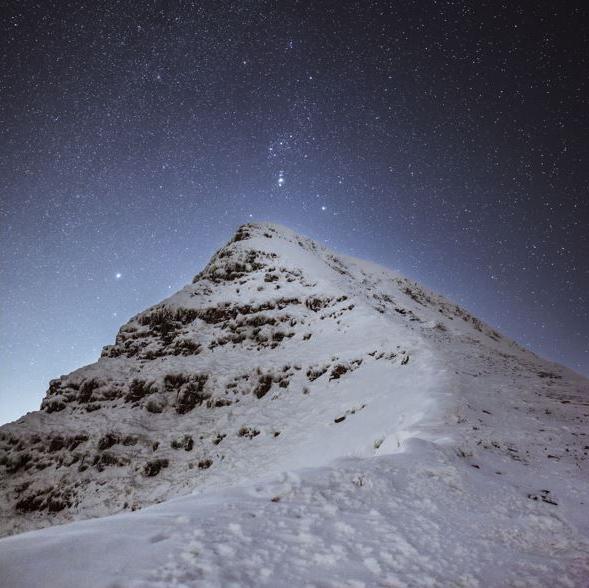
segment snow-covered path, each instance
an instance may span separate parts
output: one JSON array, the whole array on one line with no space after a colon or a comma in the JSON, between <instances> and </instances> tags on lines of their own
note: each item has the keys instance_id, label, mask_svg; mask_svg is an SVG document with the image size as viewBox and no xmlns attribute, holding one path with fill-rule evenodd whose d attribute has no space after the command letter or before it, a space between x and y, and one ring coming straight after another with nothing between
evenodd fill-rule
<instances>
[{"instance_id":1,"label":"snow-covered path","mask_svg":"<svg viewBox=\"0 0 589 588\"><path fill-rule=\"evenodd\" d=\"M13 588L44 586L103 588L150 588L174 586L310 586L314 587L427 586L503 587L508 586L584 586L583 579L589 578L588 540L560 518L556 506L540 501L529 501L515 486L465 464L461 459L427 441L411 440L404 452L375 458L344 458L331 466L302 470L259 484L175 499L139 512L71 524L12 537L0 541L0 566L3 586Z\"/></svg>"}]
</instances>

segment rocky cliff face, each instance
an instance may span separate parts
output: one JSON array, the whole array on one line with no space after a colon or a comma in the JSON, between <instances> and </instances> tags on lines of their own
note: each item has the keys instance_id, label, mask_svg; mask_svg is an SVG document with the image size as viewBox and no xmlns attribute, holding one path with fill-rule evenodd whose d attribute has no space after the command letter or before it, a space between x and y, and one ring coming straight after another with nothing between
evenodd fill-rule
<instances>
[{"instance_id":1,"label":"rocky cliff face","mask_svg":"<svg viewBox=\"0 0 589 588\"><path fill-rule=\"evenodd\" d=\"M587 381L520 348L456 305L387 269L336 254L312 241L274 224L243 225L189 286L123 324L113 345L105 347L98 361L51 382L40 410L0 428L0 530L3 534L138 508L192 491L259 478L277 471L326 464L343 455L370 456L398 451L407 437L416 436L452 446L475 469L487 454L494 456L503 469L551 466L561 475L578 478L586 468L588 438L582 425L589 416ZM536 500L558 502L530 479L529 494Z\"/></svg>"}]
</instances>

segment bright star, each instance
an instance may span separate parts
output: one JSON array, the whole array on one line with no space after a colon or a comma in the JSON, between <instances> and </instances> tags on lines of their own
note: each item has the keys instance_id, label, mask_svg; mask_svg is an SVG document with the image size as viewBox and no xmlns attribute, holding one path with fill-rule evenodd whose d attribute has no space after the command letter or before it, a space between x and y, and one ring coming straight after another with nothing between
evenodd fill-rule
<instances>
[{"instance_id":1,"label":"bright star","mask_svg":"<svg viewBox=\"0 0 589 588\"><path fill-rule=\"evenodd\" d=\"M327 210L327 206L323 205L322 204L321 209L322 211L326 211Z\"/></svg>"},{"instance_id":2,"label":"bright star","mask_svg":"<svg viewBox=\"0 0 589 588\"><path fill-rule=\"evenodd\" d=\"M118 271L115 275L115 277L117 280L122 278L122 274L119 272Z\"/></svg>"}]
</instances>

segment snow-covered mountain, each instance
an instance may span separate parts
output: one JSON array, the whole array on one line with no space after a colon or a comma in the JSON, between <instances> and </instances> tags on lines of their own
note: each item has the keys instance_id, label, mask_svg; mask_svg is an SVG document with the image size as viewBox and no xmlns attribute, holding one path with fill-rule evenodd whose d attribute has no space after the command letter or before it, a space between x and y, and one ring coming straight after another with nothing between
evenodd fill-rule
<instances>
[{"instance_id":1,"label":"snow-covered mountain","mask_svg":"<svg viewBox=\"0 0 589 588\"><path fill-rule=\"evenodd\" d=\"M4 535L55 524L163 504L130 513L23 534L0 541L0 564L7 586L313 585L317 586L582 586L589 577L589 382L574 372L533 355L446 299L383 267L337 254L285 228L269 224L244 224L189 286L127 322L97 362L52 382L40 410L0 428L0 529Z\"/></svg>"}]
</instances>

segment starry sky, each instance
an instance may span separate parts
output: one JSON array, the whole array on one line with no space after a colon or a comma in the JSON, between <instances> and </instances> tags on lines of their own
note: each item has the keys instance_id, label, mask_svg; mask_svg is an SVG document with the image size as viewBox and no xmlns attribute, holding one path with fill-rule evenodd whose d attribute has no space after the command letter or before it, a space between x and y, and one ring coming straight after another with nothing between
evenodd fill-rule
<instances>
[{"instance_id":1,"label":"starry sky","mask_svg":"<svg viewBox=\"0 0 589 588\"><path fill-rule=\"evenodd\" d=\"M94 0L90 2L10 0L3 4L0 38L0 423L37 409L50 379L94 361L128 318L188 283L239 224L256 219L282 223L343 252L382 263L444 294L535 351L589 376L589 296L588 10L585 2L529 2L426 0L392 2L253 0L203 2Z\"/></svg>"}]
</instances>

